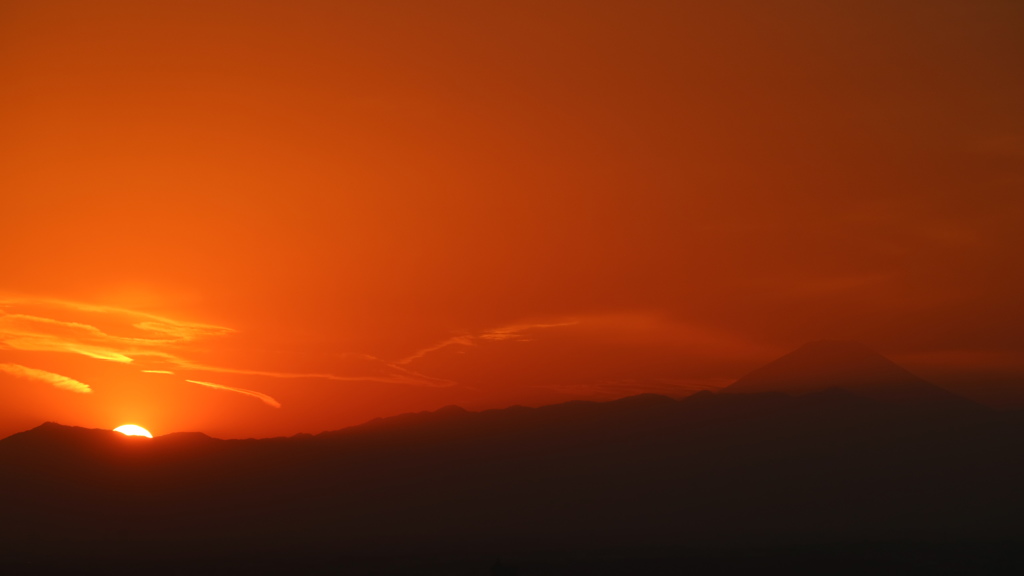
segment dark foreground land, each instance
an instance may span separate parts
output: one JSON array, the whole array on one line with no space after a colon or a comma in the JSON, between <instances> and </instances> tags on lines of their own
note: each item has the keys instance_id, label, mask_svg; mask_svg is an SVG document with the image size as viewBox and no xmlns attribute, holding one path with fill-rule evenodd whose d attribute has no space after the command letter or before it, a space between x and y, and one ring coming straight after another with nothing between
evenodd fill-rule
<instances>
[{"instance_id":1,"label":"dark foreground land","mask_svg":"<svg viewBox=\"0 0 1024 576\"><path fill-rule=\"evenodd\" d=\"M199 434L172 434L151 440L48 423L0 441L0 572L102 574L764 574L1024 574L1024 417L1018 413L998 412L921 388L915 380L891 398L852 386L785 392L702 393L680 400L647 394L606 403L577 402L535 409L518 407L475 413L455 408L391 418L321 435L257 440L218 440Z\"/></svg>"},{"instance_id":2,"label":"dark foreground land","mask_svg":"<svg viewBox=\"0 0 1024 576\"><path fill-rule=\"evenodd\" d=\"M839 575L916 575L1021 574L1024 566L1018 544L865 543L856 545L809 546L784 548L642 549L583 551L541 551L513 553L501 557L481 551L458 554L382 555L295 554L277 555L253 550L238 556L213 552L196 555L194 550L168 550L158 553L125 552L113 555L94 554L72 555L57 553L42 560L21 558L0 563L0 574L137 574L178 575L249 574L374 575L501 576L678 575L818 574Z\"/></svg>"}]
</instances>

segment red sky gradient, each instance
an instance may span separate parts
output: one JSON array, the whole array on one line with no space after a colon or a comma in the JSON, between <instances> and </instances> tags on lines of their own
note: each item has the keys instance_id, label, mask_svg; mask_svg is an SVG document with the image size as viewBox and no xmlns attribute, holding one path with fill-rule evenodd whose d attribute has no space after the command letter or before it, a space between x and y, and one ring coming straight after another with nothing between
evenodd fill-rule
<instances>
[{"instance_id":1,"label":"red sky gradient","mask_svg":"<svg viewBox=\"0 0 1024 576\"><path fill-rule=\"evenodd\" d=\"M1024 405L1024 225L1024 4L1014 1L439 2L10 0L0 10L0 437L50 420L107 429L130 421L161 433L196 429L220 437L268 436L335 429L379 416L456 404L472 409L616 397L647 391L678 395L720 386L808 340L838 338L862 341L932 381L997 405Z\"/></svg>"}]
</instances>

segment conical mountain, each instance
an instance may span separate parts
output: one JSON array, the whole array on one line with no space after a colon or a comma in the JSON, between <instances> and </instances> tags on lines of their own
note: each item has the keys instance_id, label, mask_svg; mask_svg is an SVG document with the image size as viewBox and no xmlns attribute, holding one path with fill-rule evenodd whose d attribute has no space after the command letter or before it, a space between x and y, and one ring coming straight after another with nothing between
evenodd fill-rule
<instances>
[{"instance_id":1,"label":"conical mountain","mask_svg":"<svg viewBox=\"0 0 1024 576\"><path fill-rule=\"evenodd\" d=\"M835 388L839 388L876 400L901 404L935 407L942 406L975 406L973 402L938 387L911 373L882 355L859 343L833 340L824 340L806 344L794 351L744 376L722 391L732 393L752 393L777 392L799 395Z\"/></svg>"}]
</instances>

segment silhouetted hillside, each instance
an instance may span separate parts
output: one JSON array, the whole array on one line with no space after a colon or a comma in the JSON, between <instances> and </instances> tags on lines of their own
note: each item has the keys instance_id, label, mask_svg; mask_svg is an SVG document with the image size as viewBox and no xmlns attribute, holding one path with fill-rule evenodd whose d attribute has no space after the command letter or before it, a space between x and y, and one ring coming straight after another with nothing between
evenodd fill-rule
<instances>
[{"instance_id":1,"label":"silhouetted hillside","mask_svg":"<svg viewBox=\"0 0 1024 576\"><path fill-rule=\"evenodd\" d=\"M217 440L201 434L175 434L149 439L50 424L0 440L0 493L7 495L0 535L0 553L15 569L93 567L99 572L271 573L328 571L355 573L485 573L489 566L519 566L522 574L678 573L682 564L717 573L758 573L757 556L793 572L822 573L820 562L805 565L807 557L833 563L827 573L929 573L956 566L974 573L993 573L1018 561L1015 551L1023 536L1024 418L951 403L941 411L917 409L903 393L893 402L865 395L855 386L802 393L700 393L679 401L647 394L604 403L584 402L472 412L456 407L383 419L315 436L253 440ZM899 374L898 387L912 381L874 356L859 354L864 374ZM890 560L870 564L880 554Z\"/></svg>"}]
</instances>

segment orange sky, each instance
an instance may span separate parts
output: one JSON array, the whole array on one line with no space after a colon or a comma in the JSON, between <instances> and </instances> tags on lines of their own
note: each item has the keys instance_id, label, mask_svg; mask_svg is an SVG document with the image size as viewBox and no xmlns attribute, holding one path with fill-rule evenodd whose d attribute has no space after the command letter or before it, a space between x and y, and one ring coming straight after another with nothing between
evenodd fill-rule
<instances>
[{"instance_id":1,"label":"orange sky","mask_svg":"<svg viewBox=\"0 0 1024 576\"><path fill-rule=\"evenodd\" d=\"M0 437L51 420L94 428L139 423L158 433L197 429L224 438L330 430L378 416L457 403L470 409L616 397L648 390L675 395L723 385L809 339L842 338L862 341L939 383L1005 402L1024 400L1024 266L1024 4L1016 1L433 2L8 0L0 6Z\"/></svg>"}]
</instances>

